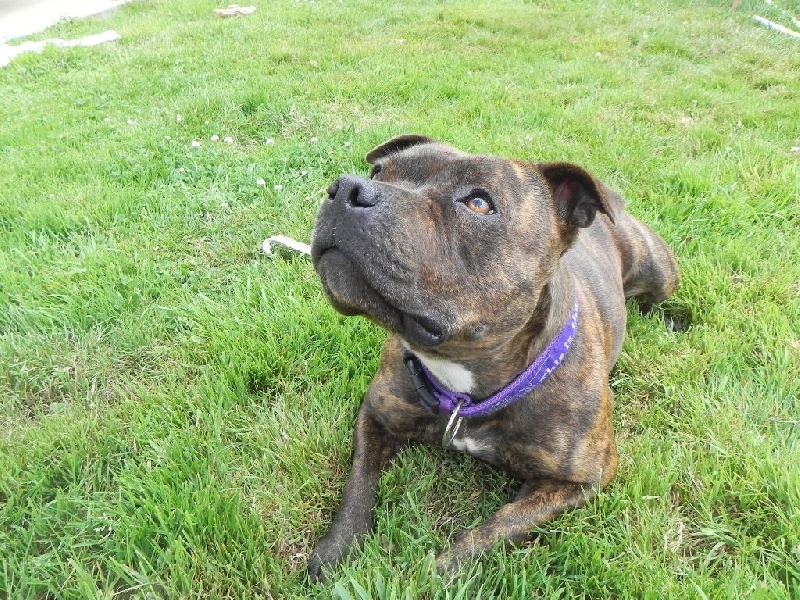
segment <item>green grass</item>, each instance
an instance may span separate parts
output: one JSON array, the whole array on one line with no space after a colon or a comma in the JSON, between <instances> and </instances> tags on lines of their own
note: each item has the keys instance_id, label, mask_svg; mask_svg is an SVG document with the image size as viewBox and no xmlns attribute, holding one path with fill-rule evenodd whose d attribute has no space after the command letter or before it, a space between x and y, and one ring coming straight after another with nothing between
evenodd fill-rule
<instances>
[{"instance_id":1,"label":"green grass","mask_svg":"<svg viewBox=\"0 0 800 600\"><path fill-rule=\"evenodd\" d=\"M264 1L253 16L225 21L212 16L213 1L140 0L102 18L62 24L39 36L67 38L114 28L123 38L115 44L21 56L0 72L0 592L2 598L574 598L800 598L800 151L800 44L755 24L753 13L791 24L781 9L800 18L795 0L745 1L736 12L727 1L616 2L562 1ZM260 240L277 232L307 240L323 190L339 173L364 172L363 153L391 135L413 131L436 136L469 151L582 163L624 194L633 213L652 224L676 250L684 283L667 307L691 319L689 331L674 334L631 308L626 344L613 376L621 467L614 483L587 507L561 516L527 547L499 550L450 581L433 576L431 558L458 530L484 520L513 494L514 482L469 457L420 446L403 453L381 482L374 536L322 587L302 583L306 556L330 523L348 470L354 414L377 360L383 333L363 320L340 318L327 304L308 260L284 252L272 260L259 254Z\"/></svg>"}]
</instances>

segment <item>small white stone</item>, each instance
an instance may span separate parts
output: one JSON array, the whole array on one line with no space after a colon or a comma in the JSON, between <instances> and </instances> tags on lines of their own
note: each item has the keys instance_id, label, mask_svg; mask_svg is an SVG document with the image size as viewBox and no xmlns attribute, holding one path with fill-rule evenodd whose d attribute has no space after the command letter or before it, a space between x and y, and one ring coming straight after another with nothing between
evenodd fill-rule
<instances>
[{"instance_id":1,"label":"small white stone","mask_svg":"<svg viewBox=\"0 0 800 600\"><path fill-rule=\"evenodd\" d=\"M191 143L191 147L196 148L200 147L201 145L200 141L196 140L193 140Z\"/></svg>"},{"instance_id":2,"label":"small white stone","mask_svg":"<svg viewBox=\"0 0 800 600\"><path fill-rule=\"evenodd\" d=\"M283 189L283 185L278 184L274 186L274 189L277 191L281 191Z\"/></svg>"},{"instance_id":3,"label":"small white stone","mask_svg":"<svg viewBox=\"0 0 800 600\"><path fill-rule=\"evenodd\" d=\"M178 114L176 116L176 120L179 124L180 123L184 121L184 117L182 115Z\"/></svg>"},{"instance_id":4,"label":"small white stone","mask_svg":"<svg viewBox=\"0 0 800 600\"><path fill-rule=\"evenodd\" d=\"M216 134L215 134L211 136L210 140L213 142L215 142L219 140L220 139L218 135Z\"/></svg>"},{"instance_id":5,"label":"small white stone","mask_svg":"<svg viewBox=\"0 0 800 600\"><path fill-rule=\"evenodd\" d=\"M256 185L259 186L265 186L266 184L265 180L262 178L258 178L256 181Z\"/></svg>"},{"instance_id":6,"label":"small white stone","mask_svg":"<svg viewBox=\"0 0 800 600\"><path fill-rule=\"evenodd\" d=\"M223 138L223 142L230 144L234 143L234 139L232 137L228 136L227 136Z\"/></svg>"},{"instance_id":7,"label":"small white stone","mask_svg":"<svg viewBox=\"0 0 800 600\"><path fill-rule=\"evenodd\" d=\"M265 144L271 146L271 145L275 145L275 140L271 138L267 138L265 142Z\"/></svg>"}]
</instances>

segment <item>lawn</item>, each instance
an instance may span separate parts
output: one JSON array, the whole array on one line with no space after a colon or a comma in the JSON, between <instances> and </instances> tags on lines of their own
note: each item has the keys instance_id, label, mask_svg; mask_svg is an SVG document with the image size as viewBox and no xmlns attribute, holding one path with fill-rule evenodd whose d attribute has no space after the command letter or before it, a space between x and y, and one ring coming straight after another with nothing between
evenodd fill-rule
<instances>
[{"instance_id":1,"label":"lawn","mask_svg":"<svg viewBox=\"0 0 800 600\"><path fill-rule=\"evenodd\" d=\"M207 0L139 0L103 17L59 25L35 38L71 38L114 28L122 38L113 44L20 56L0 74L0 598L714 598L800 598L800 41L758 25L754 13L790 25L800 14L798 1L702 1L476 0L372 0L262 1L251 16L220 20ZM618 477L594 501L542 528L532 544L498 551L466 568L454 579L436 577L431 560L459 530L483 520L514 494L515 482L465 455L417 446L402 453L381 481L374 535L321 586L303 582L307 555L329 525L349 469L352 427L361 396L375 368L384 333L364 320L340 317L329 307L307 257L284 251L269 259L259 252L261 239L279 233L308 241L317 206L329 182L341 173L366 173L365 151L400 132L426 133L472 152L581 163L623 194L631 212L653 226L674 249L682 267L682 286L665 308L690 323L686 332L667 331L658 314L643 317L630 305L627 341L612 377L620 458Z\"/></svg>"}]
</instances>

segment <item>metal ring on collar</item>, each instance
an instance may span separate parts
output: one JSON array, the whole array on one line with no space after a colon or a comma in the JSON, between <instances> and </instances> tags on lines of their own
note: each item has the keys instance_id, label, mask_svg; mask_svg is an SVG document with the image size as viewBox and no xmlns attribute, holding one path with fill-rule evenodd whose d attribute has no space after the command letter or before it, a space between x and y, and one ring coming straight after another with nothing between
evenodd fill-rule
<instances>
[{"instance_id":1,"label":"metal ring on collar","mask_svg":"<svg viewBox=\"0 0 800 600\"><path fill-rule=\"evenodd\" d=\"M456 436L463 422L463 417L458 416L464 402L463 400L459 400L451 414L443 434L442 441L442 447L447 448L452 447L452 443Z\"/></svg>"}]
</instances>

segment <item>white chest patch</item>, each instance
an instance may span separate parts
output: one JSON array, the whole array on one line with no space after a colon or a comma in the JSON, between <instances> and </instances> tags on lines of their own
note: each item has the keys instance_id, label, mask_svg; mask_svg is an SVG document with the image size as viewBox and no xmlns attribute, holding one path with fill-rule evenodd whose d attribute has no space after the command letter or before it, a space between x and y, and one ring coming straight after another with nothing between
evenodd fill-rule
<instances>
[{"instance_id":1,"label":"white chest patch","mask_svg":"<svg viewBox=\"0 0 800 600\"><path fill-rule=\"evenodd\" d=\"M452 391L463 393L471 393L474 387L474 377L472 373L462 365L454 362L433 358L417 352L418 357L429 371L434 375L439 382Z\"/></svg>"},{"instance_id":2,"label":"white chest patch","mask_svg":"<svg viewBox=\"0 0 800 600\"><path fill-rule=\"evenodd\" d=\"M452 440L452 447L457 450L472 455L479 456L491 447L467 436L462 436L461 438L457 437Z\"/></svg>"}]
</instances>

